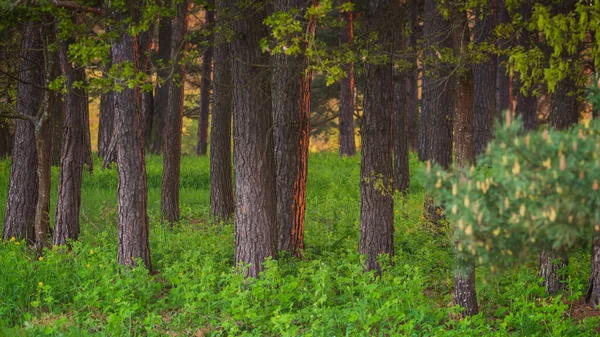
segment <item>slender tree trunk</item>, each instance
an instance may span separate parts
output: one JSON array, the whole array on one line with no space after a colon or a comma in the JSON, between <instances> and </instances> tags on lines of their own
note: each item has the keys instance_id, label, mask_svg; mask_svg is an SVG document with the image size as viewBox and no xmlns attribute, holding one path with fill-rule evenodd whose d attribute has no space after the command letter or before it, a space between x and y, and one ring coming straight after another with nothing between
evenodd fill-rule
<instances>
[{"instance_id":1,"label":"slender tree trunk","mask_svg":"<svg viewBox=\"0 0 600 337\"><path fill-rule=\"evenodd\" d=\"M110 145L114 132L114 91L110 91L101 95L100 100L99 127L98 125L98 157L106 160L110 163L116 161L116 152L110 153ZM102 77L107 77L106 73L111 66L110 62L105 68L105 72Z\"/></svg>"},{"instance_id":2,"label":"slender tree trunk","mask_svg":"<svg viewBox=\"0 0 600 337\"><path fill-rule=\"evenodd\" d=\"M150 142L152 131L152 124L154 112L154 96L152 90L142 90L141 96L142 124L145 148L150 144ZM138 37L138 54L140 67L143 72L145 72L148 77L151 77L151 59L150 55L153 37L153 28L151 27L148 31L140 33ZM149 150L145 152L150 152Z\"/></svg>"},{"instance_id":3,"label":"slender tree trunk","mask_svg":"<svg viewBox=\"0 0 600 337\"><path fill-rule=\"evenodd\" d=\"M391 60L382 64L367 64L364 103L364 113L361 128L362 143L361 178L361 214L359 252L367 256L365 268L369 270L375 269L381 272L381 267L377 261L378 254L387 254L391 258L394 254L393 238L394 230L393 203L392 148L391 140L392 132L391 123L392 119L391 112L394 108L394 90L392 72L392 65ZM391 0L369 1L365 17L365 27L367 32L377 34L379 38L378 42L384 50L390 53L393 46L393 36L390 28L393 24L393 14L397 9Z\"/></svg>"},{"instance_id":4,"label":"slender tree trunk","mask_svg":"<svg viewBox=\"0 0 600 337\"><path fill-rule=\"evenodd\" d=\"M261 51L259 41L268 35L263 22L266 16L265 10L239 2L232 2L230 12L240 14L240 18L233 22L233 31L236 37L231 44L234 107L233 115L235 184L235 263L247 266L246 275L255 278L263 268L262 264L265 259L274 255L276 214L275 166L274 162L270 89L270 75L266 68L269 63L269 57Z\"/></svg>"},{"instance_id":5,"label":"slender tree trunk","mask_svg":"<svg viewBox=\"0 0 600 337\"><path fill-rule=\"evenodd\" d=\"M473 104L473 145L475 156L477 156L485 150L492 137L492 130L494 117L496 113L495 104L495 92L496 82L497 62L494 56L489 55L487 61L473 66L473 85L474 91ZM493 37L495 25L493 12L495 9L495 0L491 0L481 9L486 13L481 13L479 9L476 14L474 33L476 43L482 43L486 42Z\"/></svg>"},{"instance_id":6,"label":"slender tree trunk","mask_svg":"<svg viewBox=\"0 0 600 337\"><path fill-rule=\"evenodd\" d=\"M213 90L212 115L212 131L210 135L211 150L210 155L210 211L211 215L220 219L230 218L234 211L232 180L231 143L232 103L231 86L232 88L231 71L230 48L227 38L221 29L225 29L227 16L224 12L226 8L225 0L216 0L216 6L218 31L214 51Z\"/></svg>"},{"instance_id":7,"label":"slender tree trunk","mask_svg":"<svg viewBox=\"0 0 600 337\"><path fill-rule=\"evenodd\" d=\"M174 80L184 81L185 70L181 64L182 54L185 34L187 30L187 14L189 5L189 1L186 0L177 5L177 11L172 23L171 53L170 58L173 62L174 69L173 73L175 76L170 78L167 85L169 89L168 98L167 113L165 117L165 124L163 128L163 161L164 165L162 179L161 202L161 210L163 218L171 224L180 220L179 197L180 171L181 146L183 109L184 90L184 86Z\"/></svg>"},{"instance_id":8,"label":"slender tree trunk","mask_svg":"<svg viewBox=\"0 0 600 337\"><path fill-rule=\"evenodd\" d=\"M427 159L440 165L445 169L449 168L452 162L452 132L455 101L455 84L451 75L451 67L437 59L437 65L424 64L423 89L423 100L422 125L427 123L425 144L427 145ZM444 19L437 8L435 0L425 0L424 15L424 38L427 42L426 57L432 59L438 58L432 47L435 45L439 48L452 48L452 40L447 33L453 29L448 22ZM425 202L425 218L438 226L441 212L430 196L426 195ZM429 67L433 72L427 75Z\"/></svg>"},{"instance_id":9,"label":"slender tree trunk","mask_svg":"<svg viewBox=\"0 0 600 337\"><path fill-rule=\"evenodd\" d=\"M157 71L157 75L159 81L155 90L154 105L152 123L152 128L149 141L147 147L150 153L159 154L162 150L163 131L164 120L167 112L167 108L169 88L168 87L169 83L166 79L170 73L169 69L173 65L170 58L171 49L172 27L172 23L170 18L161 18L159 26L159 31L158 42L159 46L158 55L158 61L159 67ZM168 0L164 3L170 3L170 0Z\"/></svg>"},{"instance_id":10,"label":"slender tree trunk","mask_svg":"<svg viewBox=\"0 0 600 337\"><path fill-rule=\"evenodd\" d=\"M141 118L140 98L139 88L123 87L121 91L114 93L115 123L118 127L116 135L117 139L118 195L118 263L125 265L132 265L136 264L135 258L140 258L147 268L151 269L147 207L146 172L145 166ZM128 33L126 25L123 21L127 17L126 13L116 11L115 18L119 38L113 42L111 49L113 64L119 64L126 62L130 62L137 66L137 40Z\"/></svg>"},{"instance_id":11,"label":"slender tree trunk","mask_svg":"<svg viewBox=\"0 0 600 337\"><path fill-rule=\"evenodd\" d=\"M420 4L420 0L410 0L409 2L411 35L410 33L406 40L407 52L412 55L409 61L413 67L406 73L407 89L407 109L408 121L407 134L409 149L413 151L418 151L419 147L419 109L418 84L419 70L417 48L417 40L421 32L419 21Z\"/></svg>"},{"instance_id":12,"label":"slender tree trunk","mask_svg":"<svg viewBox=\"0 0 600 337\"><path fill-rule=\"evenodd\" d=\"M522 116L524 127L528 130L534 130L538 128L537 113L537 99L534 95L531 87L524 93L522 89L519 81L515 81L515 90L517 93L517 102L515 114ZM532 34L525 28L519 35L518 43L526 48L531 47ZM532 13L532 4L528 3L523 3L519 9L519 13L523 18L525 20L530 20Z\"/></svg>"},{"instance_id":13,"label":"slender tree trunk","mask_svg":"<svg viewBox=\"0 0 600 337\"><path fill-rule=\"evenodd\" d=\"M410 183L409 156L408 115L409 108L408 103L408 88L410 87L412 76L407 72L401 72L394 68L393 73L393 88L394 92L393 97L392 123L393 143L393 171L394 191L398 191L404 194L408 193ZM395 52L399 52L406 51L404 42L402 38L403 33L394 35L394 45Z\"/></svg>"},{"instance_id":14,"label":"slender tree trunk","mask_svg":"<svg viewBox=\"0 0 600 337\"><path fill-rule=\"evenodd\" d=\"M81 188L83 167L86 159L86 129L85 124L88 119L84 117L89 114L87 96L85 89L73 87L74 82L85 81L85 68L74 68L69 61L67 53L68 43L62 43L60 54L60 59L62 71L66 78L67 91L64 95L65 119L65 130L64 130L58 191L58 195L53 242L54 245L64 245L69 240L78 240L80 229L79 217L81 200Z\"/></svg>"},{"instance_id":15,"label":"slender tree trunk","mask_svg":"<svg viewBox=\"0 0 600 337\"><path fill-rule=\"evenodd\" d=\"M37 175L38 193L37 202L35 210L35 222L34 226L35 234L35 247L39 256L43 248L49 246L50 220L49 214L50 206L51 172L51 160L50 153L45 134L45 132L49 126L48 116L45 116L36 122L35 130L37 161ZM45 114L49 114L49 97L50 93L46 91L45 96L42 102L42 108ZM47 77L51 74L46 73Z\"/></svg>"},{"instance_id":16,"label":"slender tree trunk","mask_svg":"<svg viewBox=\"0 0 600 337\"><path fill-rule=\"evenodd\" d=\"M510 76L509 76L505 65L508 60L508 56L504 55L500 55L498 58L496 77L496 110L495 117L497 120L501 120L504 112L512 110L511 104L510 85ZM498 24L506 24L510 22L510 16L507 7L506 0L497 0L497 14ZM508 47L508 41L504 40L500 40L499 44L500 48L504 49Z\"/></svg>"},{"instance_id":17,"label":"slender tree trunk","mask_svg":"<svg viewBox=\"0 0 600 337\"><path fill-rule=\"evenodd\" d=\"M52 91L49 96L49 109L50 119L49 117L50 124L47 131L47 144L50 155L51 166L60 166L61 153L62 149L62 142L63 132L65 127L64 112L65 107L63 102L64 96L57 91ZM57 71L52 74L52 78L56 78L63 75L58 67L56 67Z\"/></svg>"},{"instance_id":18,"label":"slender tree trunk","mask_svg":"<svg viewBox=\"0 0 600 337\"><path fill-rule=\"evenodd\" d=\"M35 131L34 124L26 120L16 120L15 135L9 185L3 231L3 239L7 240L13 237L20 239L26 238L30 243L34 243L34 229L35 213L38 195L37 170L37 161ZM30 22L25 25L22 33L21 58L21 63L19 67L19 76L21 81L17 85L17 94L16 110L23 115L36 116L40 108L45 92L39 88L43 86L43 70L44 58L42 50L42 42L39 22Z\"/></svg>"},{"instance_id":19,"label":"slender tree trunk","mask_svg":"<svg viewBox=\"0 0 600 337\"><path fill-rule=\"evenodd\" d=\"M306 202L306 191L309 139L311 73L307 72L308 64L308 58L303 55L291 56L283 54L278 54L271 57L271 62L274 67L272 78L272 104L276 173L277 205L277 251L287 251L297 257L301 257L304 246L304 222ZM302 10L306 0L275 0L273 10L278 11ZM309 29L314 35L315 21L310 19Z\"/></svg>"},{"instance_id":20,"label":"slender tree trunk","mask_svg":"<svg viewBox=\"0 0 600 337\"><path fill-rule=\"evenodd\" d=\"M202 65L200 103L200 109L198 123L198 137L196 149L196 155L206 155L208 147L208 131L209 109L211 98L211 78L212 68L213 50L212 43L214 39L211 39L210 44L205 50L202 59ZM214 11L207 9L205 25L209 27L209 30L214 24ZM214 0L210 0L208 5L212 7L214 4Z\"/></svg>"},{"instance_id":21,"label":"slender tree trunk","mask_svg":"<svg viewBox=\"0 0 600 337\"><path fill-rule=\"evenodd\" d=\"M356 154L354 113L354 63L351 62L345 65L346 77L341 79L340 84L339 118L340 156L353 156ZM344 44L351 46L353 42L353 12L344 12L340 14L340 19L345 21L345 25L340 28L339 38L340 44ZM351 2L351 0L340 0L340 5Z\"/></svg>"}]
</instances>

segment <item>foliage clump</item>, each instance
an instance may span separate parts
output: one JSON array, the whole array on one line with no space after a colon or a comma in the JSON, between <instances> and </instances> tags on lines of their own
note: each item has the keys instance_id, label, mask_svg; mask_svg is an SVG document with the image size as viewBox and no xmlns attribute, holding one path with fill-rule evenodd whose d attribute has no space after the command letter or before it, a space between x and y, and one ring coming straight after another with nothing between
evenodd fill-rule
<instances>
[{"instance_id":1,"label":"foliage clump","mask_svg":"<svg viewBox=\"0 0 600 337\"><path fill-rule=\"evenodd\" d=\"M445 207L445 213L449 220L456 225L457 250L467 260L476 258L479 263L489 265L493 269L538 252L543 248L551 248L557 251L568 251L588 243L600 232L600 157L600 120L578 125L566 131L559 131L547 129L526 133L519 118L514 122L496 126L495 138L474 167L453 170L448 172L440 168L435 168L430 179L439 200Z\"/></svg>"}]
</instances>

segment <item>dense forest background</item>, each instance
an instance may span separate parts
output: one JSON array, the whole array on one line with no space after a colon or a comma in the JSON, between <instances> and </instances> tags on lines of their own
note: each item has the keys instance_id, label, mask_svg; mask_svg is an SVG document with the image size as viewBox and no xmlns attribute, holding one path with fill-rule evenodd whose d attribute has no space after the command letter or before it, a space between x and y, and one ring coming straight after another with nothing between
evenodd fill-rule
<instances>
[{"instance_id":1,"label":"dense forest background","mask_svg":"<svg viewBox=\"0 0 600 337\"><path fill-rule=\"evenodd\" d=\"M600 325L597 310L600 300L600 122L600 82L596 68L600 62L600 3L593 1L451 0L306 1L76 0L0 0L0 183L5 189L0 209L4 215L0 256L0 334L17 335L409 335L595 335Z\"/></svg>"}]
</instances>

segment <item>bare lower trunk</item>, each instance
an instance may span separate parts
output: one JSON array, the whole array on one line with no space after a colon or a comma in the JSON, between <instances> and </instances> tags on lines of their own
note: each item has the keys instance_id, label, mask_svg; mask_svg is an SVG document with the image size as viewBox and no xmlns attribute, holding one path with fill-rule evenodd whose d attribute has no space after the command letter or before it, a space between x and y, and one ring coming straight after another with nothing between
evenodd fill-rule
<instances>
[{"instance_id":1,"label":"bare lower trunk","mask_svg":"<svg viewBox=\"0 0 600 337\"><path fill-rule=\"evenodd\" d=\"M407 89L410 85L411 75L404 72L402 73L395 69L393 70L393 88L394 92L392 116L393 158L393 171L394 191L398 191L404 194L408 193L408 189L410 184L409 156L408 117L409 106L408 108ZM403 51L404 42L398 35L394 37L396 50L399 52Z\"/></svg>"},{"instance_id":2,"label":"bare lower trunk","mask_svg":"<svg viewBox=\"0 0 600 337\"><path fill-rule=\"evenodd\" d=\"M592 246L591 265L591 274L589 278L585 301L589 305L595 308L593 309L598 309L598 305L600 304L600 236L596 236L593 240Z\"/></svg>"},{"instance_id":3,"label":"bare lower trunk","mask_svg":"<svg viewBox=\"0 0 600 337\"><path fill-rule=\"evenodd\" d=\"M34 223L38 192L37 171L37 161L35 135L35 126L28 120L16 120L15 134L12 160L3 231L3 239L8 240L13 237L20 239L28 239L29 243L34 243ZM43 58L41 34L38 22L30 22L25 25L22 36L21 55L22 62L19 68L19 72L21 81L17 84L16 101L16 108L19 113L31 116L37 116L44 94L43 90L39 89L43 84L43 70L40 66L44 62Z\"/></svg>"},{"instance_id":4,"label":"bare lower trunk","mask_svg":"<svg viewBox=\"0 0 600 337\"><path fill-rule=\"evenodd\" d=\"M475 275L474 264L469 264L466 270L459 271L458 268L465 268L464 265L455 267L454 282L454 302L462 308L464 308L463 315L468 316L476 315L479 311L477 300L477 297L475 285Z\"/></svg>"},{"instance_id":5,"label":"bare lower trunk","mask_svg":"<svg viewBox=\"0 0 600 337\"><path fill-rule=\"evenodd\" d=\"M212 114L212 131L210 135L211 150L210 155L210 211L211 215L220 219L230 218L234 211L232 180L231 142L232 102L231 87L232 83L231 76L230 46L226 41L226 36L219 30L217 42L214 47L213 91ZM217 27L226 27L226 17L223 11L225 7L224 0L217 0Z\"/></svg>"},{"instance_id":6,"label":"bare lower trunk","mask_svg":"<svg viewBox=\"0 0 600 337\"><path fill-rule=\"evenodd\" d=\"M564 288L564 278L559 271L568 264L568 258L566 254L553 251L545 248L540 255L540 272L539 276L543 278L544 285L548 294L555 294Z\"/></svg>"},{"instance_id":7,"label":"bare lower trunk","mask_svg":"<svg viewBox=\"0 0 600 337\"><path fill-rule=\"evenodd\" d=\"M234 141L235 189L235 264L247 266L246 275L255 278L263 268L263 263L266 258L274 255L276 212L276 198L271 110L270 89L270 74L265 70L269 63L268 56L261 51L259 41L267 36L266 27L262 24L267 15L263 9L257 9L243 2L233 2L229 12L240 13L240 18L232 23L232 27L236 37L231 44L234 106L233 119Z\"/></svg>"},{"instance_id":8,"label":"bare lower trunk","mask_svg":"<svg viewBox=\"0 0 600 337\"><path fill-rule=\"evenodd\" d=\"M412 56L408 61L413 65L406 75L407 79L407 99L408 129L407 133L409 149L413 151L418 151L419 147L419 84L418 80L419 76L419 70L417 50L417 42L420 35L419 12L420 11L419 0L410 0L410 24L412 32L406 39L407 53Z\"/></svg>"},{"instance_id":9,"label":"bare lower trunk","mask_svg":"<svg viewBox=\"0 0 600 337\"><path fill-rule=\"evenodd\" d=\"M51 176L51 163L45 138L43 136L43 130L47 127L48 121L40 121L42 125L36 126L36 140L37 162L37 172L38 192L37 203L35 211L35 247L39 255L43 248L49 246L49 242L50 220L49 216L50 200ZM47 110L47 101L45 104Z\"/></svg>"}]
</instances>

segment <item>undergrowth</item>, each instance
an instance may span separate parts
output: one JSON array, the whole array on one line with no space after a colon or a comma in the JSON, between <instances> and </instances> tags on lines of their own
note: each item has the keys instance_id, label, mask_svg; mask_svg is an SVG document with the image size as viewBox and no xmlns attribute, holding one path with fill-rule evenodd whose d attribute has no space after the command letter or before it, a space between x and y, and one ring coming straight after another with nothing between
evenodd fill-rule
<instances>
[{"instance_id":1,"label":"undergrowth","mask_svg":"<svg viewBox=\"0 0 600 337\"><path fill-rule=\"evenodd\" d=\"M422 185L414 178L409 195L396 201L395 257L391 260L382 257L384 272L380 278L362 268L363 258L357 254L360 209L359 158L339 158L334 152L310 156L306 219L306 251L303 261L284 255L266 262L266 271L256 280L245 279L233 265L233 222L216 222L209 218L208 158L183 157L181 176L182 221L172 228L160 222L159 208L162 159L150 156L147 161L153 273L141 268L124 269L116 264L117 239L116 188L116 170L98 170L84 176L82 203L82 239L72 243L72 251L54 247L39 259L20 241L0 242L0 336L330 336L595 336L598 319L576 320L570 317L570 306L579 300L585 289L589 268L588 248L573 257L567 270L568 290L556 297L546 296L536 275L535 260L494 276L482 268L478 273L478 294L482 314L459 321L459 310L452 304L452 249L448 234L423 224L422 211L424 192ZM0 189L7 190L9 162L0 162ZM0 210L3 214L6 194L2 194ZM412 168L419 165L411 158Z\"/></svg>"}]
</instances>

